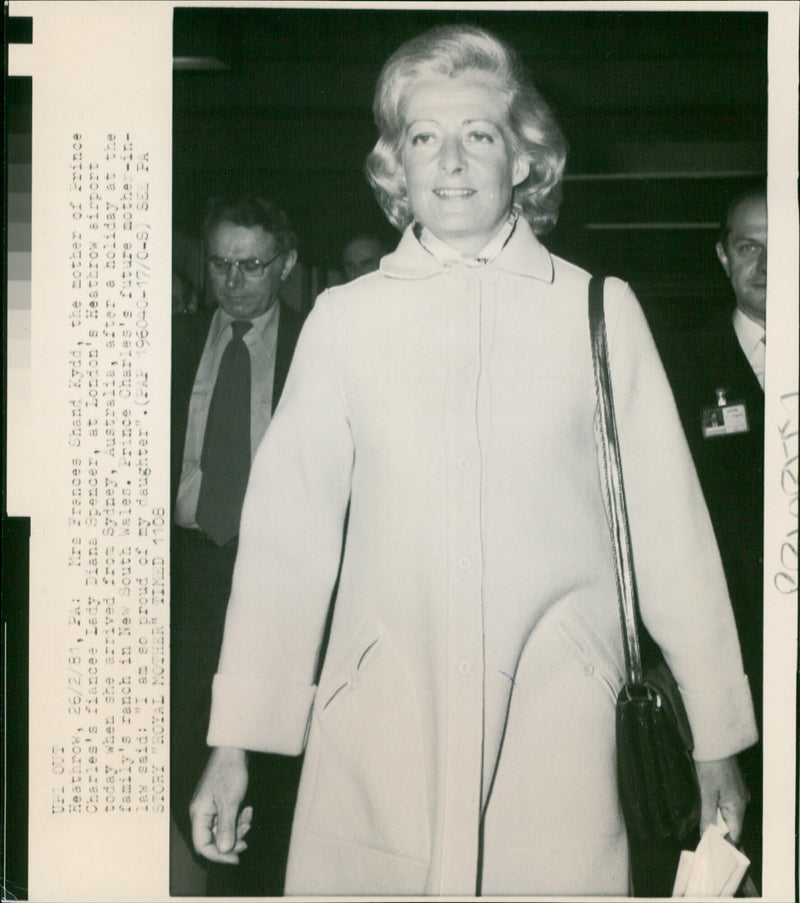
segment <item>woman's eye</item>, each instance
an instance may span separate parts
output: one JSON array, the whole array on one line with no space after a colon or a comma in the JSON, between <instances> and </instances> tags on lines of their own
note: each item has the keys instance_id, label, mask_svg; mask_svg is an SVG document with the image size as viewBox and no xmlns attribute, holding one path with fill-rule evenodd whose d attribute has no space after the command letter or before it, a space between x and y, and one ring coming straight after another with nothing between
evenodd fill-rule
<instances>
[{"instance_id":1,"label":"woman's eye","mask_svg":"<svg viewBox=\"0 0 800 903\"><path fill-rule=\"evenodd\" d=\"M476 143L494 143L494 137L490 133L483 131L470 131L469 136L470 140Z\"/></svg>"},{"instance_id":2,"label":"woman's eye","mask_svg":"<svg viewBox=\"0 0 800 903\"><path fill-rule=\"evenodd\" d=\"M425 145L431 143L434 137L432 133L419 133L412 136L411 141L412 146L416 146Z\"/></svg>"}]
</instances>

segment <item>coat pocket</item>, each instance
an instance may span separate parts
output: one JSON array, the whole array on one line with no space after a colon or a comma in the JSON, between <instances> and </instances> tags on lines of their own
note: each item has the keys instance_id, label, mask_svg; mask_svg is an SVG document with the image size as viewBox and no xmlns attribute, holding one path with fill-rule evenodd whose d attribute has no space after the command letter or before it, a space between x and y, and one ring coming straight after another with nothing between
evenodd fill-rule
<instances>
[{"instance_id":1,"label":"coat pocket","mask_svg":"<svg viewBox=\"0 0 800 903\"><path fill-rule=\"evenodd\" d=\"M381 641L379 637L370 642L358 656L354 667L345 676L333 681L330 688L326 687L326 691L322 696L322 712L326 711L345 691L354 689L357 685L361 672L370 655L379 645Z\"/></svg>"},{"instance_id":2,"label":"coat pocket","mask_svg":"<svg viewBox=\"0 0 800 903\"><path fill-rule=\"evenodd\" d=\"M617 676L611 666L593 651L582 635L571 624L567 624L562 621L557 623L557 630L564 642L583 664L583 673L588 678L594 678L615 704L622 682L621 677Z\"/></svg>"},{"instance_id":3,"label":"coat pocket","mask_svg":"<svg viewBox=\"0 0 800 903\"><path fill-rule=\"evenodd\" d=\"M330 678L320 685L309 734L309 752L315 752L316 769L305 828L308 834L359 844L408 858L426 861L429 855L429 824L423 746L420 712L413 680L393 642L386 636L373 636L360 640Z\"/></svg>"}]
</instances>

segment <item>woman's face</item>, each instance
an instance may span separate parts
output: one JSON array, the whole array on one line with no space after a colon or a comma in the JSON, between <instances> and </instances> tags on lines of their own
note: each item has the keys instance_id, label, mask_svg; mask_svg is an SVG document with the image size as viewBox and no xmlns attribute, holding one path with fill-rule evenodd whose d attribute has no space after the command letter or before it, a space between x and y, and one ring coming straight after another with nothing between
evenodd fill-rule
<instances>
[{"instance_id":1,"label":"woman's face","mask_svg":"<svg viewBox=\"0 0 800 903\"><path fill-rule=\"evenodd\" d=\"M478 74L466 73L457 77L431 76L417 82L406 95L406 127L402 150L402 160L411 210L415 218L449 246L469 254L477 254L497 232L507 218L512 202L513 188L527 177L529 170L527 162L515 156L503 133L505 122L504 101L496 89L480 81Z\"/></svg>"}]
</instances>

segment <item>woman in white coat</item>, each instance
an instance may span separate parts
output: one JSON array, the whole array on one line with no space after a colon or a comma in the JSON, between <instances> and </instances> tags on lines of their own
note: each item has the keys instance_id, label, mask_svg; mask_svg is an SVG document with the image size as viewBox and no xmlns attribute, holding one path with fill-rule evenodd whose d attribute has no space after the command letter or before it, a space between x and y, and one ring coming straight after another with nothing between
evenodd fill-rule
<instances>
[{"instance_id":1,"label":"woman in white coat","mask_svg":"<svg viewBox=\"0 0 800 903\"><path fill-rule=\"evenodd\" d=\"M213 861L236 862L253 813L241 805L247 778L245 749L305 755L288 864L286 893L316 895L627 894L629 890L627 842L616 791L613 707L624 669L610 542L594 434L596 408L586 303L589 274L549 254L536 237L556 221L566 146L553 117L504 44L483 30L461 26L435 29L403 45L383 68L373 107L381 136L367 163L376 197L404 237L376 272L321 295L303 330L281 403L252 468L208 738L215 749L191 807L196 849ZM664 374L638 304L626 283L607 281L606 300L612 373L643 617L681 686L694 737L705 824L721 809L735 837L747 802L734 754L756 741L752 707L714 537ZM336 577L348 504L349 522L327 654L315 685L328 601Z\"/></svg>"}]
</instances>

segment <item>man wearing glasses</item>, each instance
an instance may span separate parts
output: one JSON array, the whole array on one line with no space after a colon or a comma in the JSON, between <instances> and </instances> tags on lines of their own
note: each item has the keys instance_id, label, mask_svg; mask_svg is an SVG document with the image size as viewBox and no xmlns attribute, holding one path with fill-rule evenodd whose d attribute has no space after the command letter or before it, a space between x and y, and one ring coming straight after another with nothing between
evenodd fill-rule
<instances>
[{"instance_id":1,"label":"man wearing glasses","mask_svg":"<svg viewBox=\"0 0 800 903\"><path fill-rule=\"evenodd\" d=\"M173 816L184 836L189 837L188 804L209 753L205 742L213 676L216 670L238 541L238 524L252 457L267 427L281 393L301 325L300 315L279 301L280 288L297 261L296 237L284 212L264 199L248 195L211 201L204 223L205 274L216 308L211 315L182 318L173 326L172 416L171 687L171 800ZM263 773L251 781L252 792L271 790L259 810L272 815L263 826L254 827L239 868L209 867L206 895L281 894L284 862L298 770L297 761L266 755L253 765ZM180 893L183 885L173 856L172 893Z\"/></svg>"}]
</instances>

